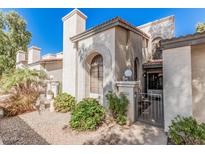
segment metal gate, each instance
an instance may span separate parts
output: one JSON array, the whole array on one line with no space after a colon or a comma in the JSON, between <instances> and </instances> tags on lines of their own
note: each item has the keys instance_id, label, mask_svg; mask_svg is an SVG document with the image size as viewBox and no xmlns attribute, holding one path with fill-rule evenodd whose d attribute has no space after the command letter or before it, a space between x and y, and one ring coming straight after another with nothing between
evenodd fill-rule
<instances>
[{"instance_id":1,"label":"metal gate","mask_svg":"<svg viewBox=\"0 0 205 154\"><path fill-rule=\"evenodd\" d=\"M156 126L163 127L164 125L164 116L163 99L162 94L143 93L142 93L138 93L136 99L136 112L137 120L140 121L151 124Z\"/></svg>"}]
</instances>

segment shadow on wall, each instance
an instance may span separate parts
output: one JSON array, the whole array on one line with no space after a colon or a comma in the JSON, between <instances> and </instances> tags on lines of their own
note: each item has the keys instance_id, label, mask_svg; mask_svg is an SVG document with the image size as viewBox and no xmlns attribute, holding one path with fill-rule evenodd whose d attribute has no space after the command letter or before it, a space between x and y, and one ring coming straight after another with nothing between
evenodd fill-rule
<instances>
[{"instance_id":1,"label":"shadow on wall","mask_svg":"<svg viewBox=\"0 0 205 154\"><path fill-rule=\"evenodd\" d=\"M205 64L204 60L205 54L203 53L203 49L197 51L197 50L192 49L192 85L193 109L193 114L196 119L202 122L205 122L205 85L205 79L204 74L205 76L205 71L204 64Z\"/></svg>"},{"instance_id":2,"label":"shadow on wall","mask_svg":"<svg viewBox=\"0 0 205 154\"><path fill-rule=\"evenodd\" d=\"M111 43L113 43L109 40L113 39L110 37L112 36L107 33L97 33L99 34L95 34L92 38L87 38L88 41L89 41L88 45L86 44L87 42L83 43L78 47L78 51L77 52L83 67L85 68L85 63L87 59L91 54L96 53L101 54L103 58L103 62L107 59L106 61L110 64L112 64L112 54L111 56L112 49L108 47L112 46ZM107 69L112 68L111 65L104 65L106 70Z\"/></svg>"},{"instance_id":3,"label":"shadow on wall","mask_svg":"<svg viewBox=\"0 0 205 154\"><path fill-rule=\"evenodd\" d=\"M192 91L193 97L192 95L193 99L193 115L196 119L201 121L204 122L205 122L205 103L204 105L205 97L205 84L203 80L205 80L201 77L199 77L192 80ZM205 70L201 71L204 72L204 71Z\"/></svg>"},{"instance_id":4,"label":"shadow on wall","mask_svg":"<svg viewBox=\"0 0 205 154\"><path fill-rule=\"evenodd\" d=\"M77 65L81 65L85 72L88 76L85 75L85 80L86 89L88 88L89 83L86 83L87 82L89 82L89 78L90 70L89 66L90 66L92 59L95 55L100 54L103 58L103 99L105 102L105 93L110 90L113 90L113 86L112 82L114 82L114 73L114 58L115 58L113 54L115 45L114 37L114 32L113 30L109 30L102 33L98 33L94 35L93 36L81 41L79 41L79 46L77 50L78 56L80 62L81 63ZM87 91L85 92L89 91L90 90L85 90Z\"/></svg>"},{"instance_id":5,"label":"shadow on wall","mask_svg":"<svg viewBox=\"0 0 205 154\"><path fill-rule=\"evenodd\" d=\"M169 23L165 22L164 22L157 24L154 22L152 23L148 29L147 28L148 33L150 33L153 39L159 37L161 37L163 39L172 38L174 35L174 23L171 19L170 21L167 22Z\"/></svg>"},{"instance_id":6,"label":"shadow on wall","mask_svg":"<svg viewBox=\"0 0 205 154\"><path fill-rule=\"evenodd\" d=\"M177 115L190 116L190 113L192 108L192 104L190 102L193 100L190 100L191 89L189 88L190 86L188 82L190 78L187 73L188 69L189 71L189 65L188 67L185 63L182 68L182 66L178 67L176 65L175 70L164 70L167 72L165 72L169 77L169 81L166 81L168 82L164 84L165 94L166 99L164 105L164 116L166 121L165 122L165 127L169 126L171 124L171 120L175 118ZM173 75L172 71L175 71ZM171 58L170 61L173 61Z\"/></svg>"}]
</instances>

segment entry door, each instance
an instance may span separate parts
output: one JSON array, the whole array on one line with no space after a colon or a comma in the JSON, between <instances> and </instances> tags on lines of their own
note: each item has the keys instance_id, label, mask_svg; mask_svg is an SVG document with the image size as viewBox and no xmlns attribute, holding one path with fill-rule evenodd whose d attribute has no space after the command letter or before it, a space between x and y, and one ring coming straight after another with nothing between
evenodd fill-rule
<instances>
[{"instance_id":1,"label":"entry door","mask_svg":"<svg viewBox=\"0 0 205 154\"><path fill-rule=\"evenodd\" d=\"M95 98L99 100L101 102L102 102L103 94L103 59L101 55L96 55L92 60L91 64L90 73L90 96L91 98Z\"/></svg>"},{"instance_id":2,"label":"entry door","mask_svg":"<svg viewBox=\"0 0 205 154\"><path fill-rule=\"evenodd\" d=\"M150 71L152 72L147 72L147 91L148 93L157 94L163 94L163 79L162 72L160 71Z\"/></svg>"}]
</instances>

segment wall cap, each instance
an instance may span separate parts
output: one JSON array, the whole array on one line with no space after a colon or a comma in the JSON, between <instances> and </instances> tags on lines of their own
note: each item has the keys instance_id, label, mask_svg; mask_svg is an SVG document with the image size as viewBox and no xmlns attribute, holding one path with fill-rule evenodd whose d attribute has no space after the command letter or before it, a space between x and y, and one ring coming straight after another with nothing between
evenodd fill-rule
<instances>
[{"instance_id":1,"label":"wall cap","mask_svg":"<svg viewBox=\"0 0 205 154\"><path fill-rule=\"evenodd\" d=\"M70 18L71 17L75 14L77 14L81 17L86 20L87 18L87 16L82 12L76 8L74 9L69 13L62 18L62 20L63 22Z\"/></svg>"},{"instance_id":2,"label":"wall cap","mask_svg":"<svg viewBox=\"0 0 205 154\"><path fill-rule=\"evenodd\" d=\"M119 87L135 87L139 85L140 85L140 81L116 81L116 85Z\"/></svg>"}]
</instances>

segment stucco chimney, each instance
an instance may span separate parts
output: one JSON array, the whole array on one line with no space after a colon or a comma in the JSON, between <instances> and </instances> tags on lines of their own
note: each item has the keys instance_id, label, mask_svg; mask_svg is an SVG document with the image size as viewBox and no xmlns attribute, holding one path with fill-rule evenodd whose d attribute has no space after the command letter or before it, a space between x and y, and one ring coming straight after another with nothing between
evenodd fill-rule
<instances>
[{"instance_id":1,"label":"stucco chimney","mask_svg":"<svg viewBox=\"0 0 205 154\"><path fill-rule=\"evenodd\" d=\"M26 60L26 56L24 51L20 50L19 50L16 55L16 63L18 63Z\"/></svg>"},{"instance_id":2,"label":"stucco chimney","mask_svg":"<svg viewBox=\"0 0 205 154\"><path fill-rule=\"evenodd\" d=\"M72 10L72 11L62 18L63 24L63 85L63 91L66 92L70 93L71 95L76 96L76 55L77 53L73 43L71 42L70 37L72 37L86 30L86 22L87 16L83 14L80 10L76 9Z\"/></svg>"},{"instance_id":3,"label":"stucco chimney","mask_svg":"<svg viewBox=\"0 0 205 154\"><path fill-rule=\"evenodd\" d=\"M28 50L28 64L30 64L36 62L40 60L41 49L35 46L31 46Z\"/></svg>"}]
</instances>

